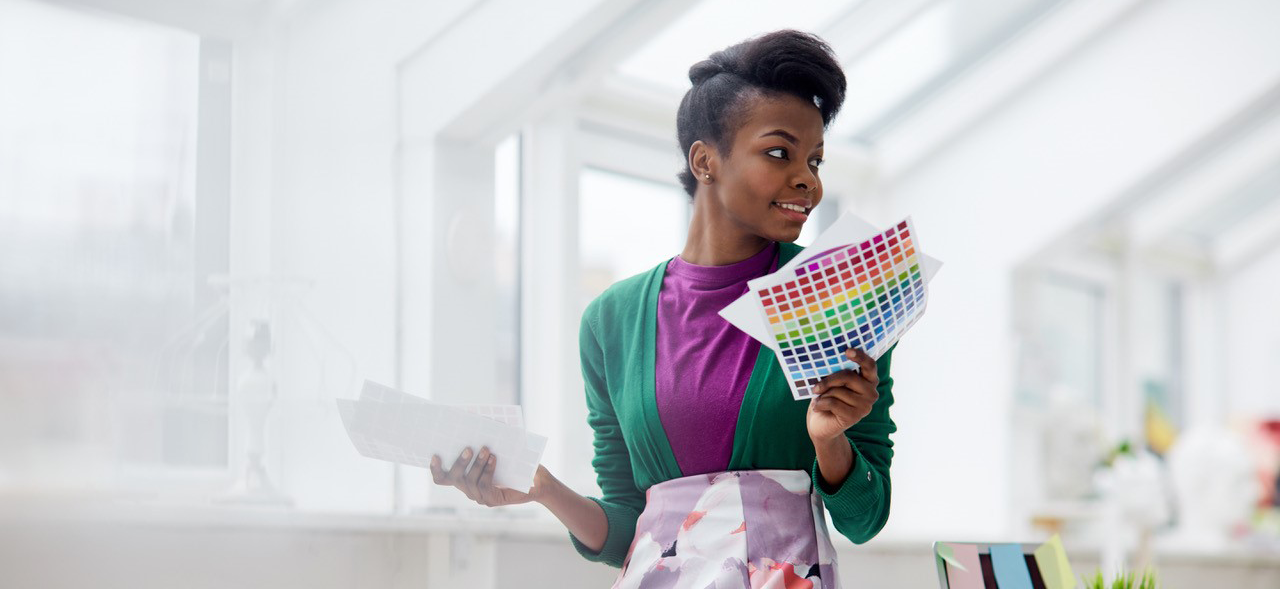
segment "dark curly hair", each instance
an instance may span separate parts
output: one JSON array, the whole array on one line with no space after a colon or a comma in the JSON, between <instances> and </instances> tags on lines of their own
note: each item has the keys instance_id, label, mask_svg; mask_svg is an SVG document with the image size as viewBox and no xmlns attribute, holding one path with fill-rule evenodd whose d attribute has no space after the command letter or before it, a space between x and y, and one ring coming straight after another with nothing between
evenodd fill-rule
<instances>
[{"instance_id":1,"label":"dark curly hair","mask_svg":"<svg viewBox=\"0 0 1280 589\"><path fill-rule=\"evenodd\" d=\"M677 176L691 198L698 184L687 164L688 152L697 139L710 143L725 156L729 156L733 135L741 124L750 98L758 93L765 96L792 95L814 103L821 112L825 129L841 107L845 97L846 79L831 47L816 35L793 30L781 30L752 38L711 54L709 58L693 65L688 72L692 85L682 99L677 114L677 137L687 165Z\"/></svg>"}]
</instances>

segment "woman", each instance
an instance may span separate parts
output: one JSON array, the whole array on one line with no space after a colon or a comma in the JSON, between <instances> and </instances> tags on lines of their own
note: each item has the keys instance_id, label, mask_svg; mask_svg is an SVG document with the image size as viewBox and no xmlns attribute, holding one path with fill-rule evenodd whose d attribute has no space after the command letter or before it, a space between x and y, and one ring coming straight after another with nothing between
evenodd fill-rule
<instances>
[{"instance_id":1,"label":"woman","mask_svg":"<svg viewBox=\"0 0 1280 589\"><path fill-rule=\"evenodd\" d=\"M684 251L650 271L614 284L585 309L580 332L581 359L595 450L594 463L603 497L588 499L571 490L540 466L529 494L492 486L496 458L482 449L473 464L469 448L446 472L436 456L431 467L436 483L456 486L477 502L488 506L538 501L567 526L574 546L585 558L623 568L615 587L682 587L837 586L834 556L822 511L830 511L836 529L857 544L869 540L884 526L889 510L892 443L890 351L877 361L852 348L845 354L861 368L830 374L810 403L794 402L773 352L719 317L718 311L745 292L747 281L774 271L802 249L792 243L823 194L819 177L824 131L842 104L847 83L829 46L813 35L781 30L731 46L690 68L691 84L677 115L678 138L688 166L678 176L693 201L693 214Z\"/></svg>"}]
</instances>

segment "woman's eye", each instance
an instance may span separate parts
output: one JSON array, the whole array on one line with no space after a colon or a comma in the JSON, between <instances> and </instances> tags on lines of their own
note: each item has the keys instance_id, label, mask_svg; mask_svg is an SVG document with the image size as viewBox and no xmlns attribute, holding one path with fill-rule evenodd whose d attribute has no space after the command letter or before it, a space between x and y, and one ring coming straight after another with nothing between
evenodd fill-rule
<instances>
[{"instance_id":1,"label":"woman's eye","mask_svg":"<svg viewBox=\"0 0 1280 589\"><path fill-rule=\"evenodd\" d=\"M767 150L765 153L773 157L780 159L787 159L787 152L785 148L778 147ZM815 157L810 160L809 164L815 167L820 167L825 161L820 157Z\"/></svg>"}]
</instances>

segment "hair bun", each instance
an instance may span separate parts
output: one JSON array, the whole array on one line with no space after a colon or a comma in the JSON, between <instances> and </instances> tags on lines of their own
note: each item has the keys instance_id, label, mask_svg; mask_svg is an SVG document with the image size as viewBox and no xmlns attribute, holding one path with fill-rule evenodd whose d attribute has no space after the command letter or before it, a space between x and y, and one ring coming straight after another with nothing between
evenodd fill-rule
<instances>
[{"instance_id":1,"label":"hair bun","mask_svg":"<svg viewBox=\"0 0 1280 589\"><path fill-rule=\"evenodd\" d=\"M712 59L706 59L695 64L691 67L688 74L689 78L693 85L698 85L719 74L729 72L729 70L721 63Z\"/></svg>"}]
</instances>

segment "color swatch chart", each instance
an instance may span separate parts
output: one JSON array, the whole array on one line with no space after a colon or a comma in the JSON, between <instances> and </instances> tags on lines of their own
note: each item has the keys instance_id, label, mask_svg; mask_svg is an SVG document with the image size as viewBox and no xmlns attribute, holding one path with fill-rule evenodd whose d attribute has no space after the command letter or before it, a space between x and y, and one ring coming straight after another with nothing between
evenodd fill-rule
<instances>
[{"instance_id":1,"label":"color swatch chart","mask_svg":"<svg viewBox=\"0 0 1280 589\"><path fill-rule=\"evenodd\" d=\"M909 218L862 242L831 248L792 267L751 283L760 303L795 399L813 397L812 388L830 373L857 367L843 353L850 347L862 349L877 360L920 318L927 300L927 292L914 228Z\"/></svg>"}]
</instances>

